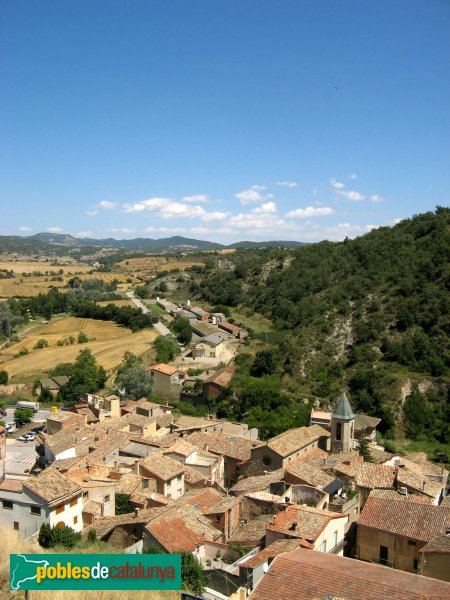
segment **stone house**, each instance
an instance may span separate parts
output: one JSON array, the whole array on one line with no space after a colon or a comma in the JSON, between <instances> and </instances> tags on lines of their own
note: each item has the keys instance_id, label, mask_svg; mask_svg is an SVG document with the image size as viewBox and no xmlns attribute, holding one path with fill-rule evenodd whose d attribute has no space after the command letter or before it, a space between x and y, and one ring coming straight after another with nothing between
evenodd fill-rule
<instances>
[{"instance_id":1,"label":"stone house","mask_svg":"<svg viewBox=\"0 0 450 600\"><path fill-rule=\"evenodd\" d=\"M222 356L222 352L224 348L224 342L223 338L216 334L210 334L193 343L191 353L193 358L216 358L220 360Z\"/></svg>"},{"instance_id":2,"label":"stone house","mask_svg":"<svg viewBox=\"0 0 450 600\"><path fill-rule=\"evenodd\" d=\"M139 460L139 475L156 480L156 491L166 497L176 499L180 497L185 493L184 472L182 467L179 462L165 456L161 453L155 453Z\"/></svg>"},{"instance_id":3,"label":"stone house","mask_svg":"<svg viewBox=\"0 0 450 600\"><path fill-rule=\"evenodd\" d=\"M357 554L360 560L375 562L413 573L417 573L420 567L421 549L438 536L446 533L450 522L450 508L425 504L421 498L412 496L404 500L379 497L371 494L367 500L361 513L357 528Z\"/></svg>"},{"instance_id":4,"label":"stone house","mask_svg":"<svg viewBox=\"0 0 450 600\"><path fill-rule=\"evenodd\" d=\"M3 478L0 483L0 521L6 528L10 528L19 532L21 536L27 539L39 531L42 524L47 524L51 527L60 527L67 526L72 528L76 531L81 531L83 527L82 512L83 508L82 489L74 482L53 468L49 468L37 475L25 478Z\"/></svg>"},{"instance_id":5,"label":"stone house","mask_svg":"<svg viewBox=\"0 0 450 600\"><path fill-rule=\"evenodd\" d=\"M310 427L301 427L289 430L269 440L266 444L253 448L251 452L251 458L249 462L245 467L244 473L248 475L257 475L262 474L266 471L271 471L286 467L289 463L297 458L301 455L315 448L320 448L326 451L331 433L316 424Z\"/></svg>"},{"instance_id":6,"label":"stone house","mask_svg":"<svg viewBox=\"0 0 450 600\"><path fill-rule=\"evenodd\" d=\"M301 505L289 505L284 512L279 512L267 526L266 545L270 544L277 539L291 539L295 538L304 540L309 543L312 550L342 555L344 542L346 517L338 514Z\"/></svg>"},{"instance_id":7,"label":"stone house","mask_svg":"<svg viewBox=\"0 0 450 600\"><path fill-rule=\"evenodd\" d=\"M420 550L420 565L419 570L422 575L450 582L450 571L449 567L450 561L450 527L448 527L446 532L435 537Z\"/></svg>"},{"instance_id":8,"label":"stone house","mask_svg":"<svg viewBox=\"0 0 450 600\"><path fill-rule=\"evenodd\" d=\"M151 375L153 380L152 385L152 391L157 392L162 394L164 398L175 400L179 398L182 386L186 378L186 373L176 368L166 364L162 363L147 368Z\"/></svg>"},{"instance_id":9,"label":"stone house","mask_svg":"<svg viewBox=\"0 0 450 600\"><path fill-rule=\"evenodd\" d=\"M450 585L444 582L427 578L348 558L298 548L275 557L266 574L248 598L250 600L273 600L277 598L303 600L334 598L360 600L381 600L392 599L423 600L427 598L447 598L450 593Z\"/></svg>"}]
</instances>

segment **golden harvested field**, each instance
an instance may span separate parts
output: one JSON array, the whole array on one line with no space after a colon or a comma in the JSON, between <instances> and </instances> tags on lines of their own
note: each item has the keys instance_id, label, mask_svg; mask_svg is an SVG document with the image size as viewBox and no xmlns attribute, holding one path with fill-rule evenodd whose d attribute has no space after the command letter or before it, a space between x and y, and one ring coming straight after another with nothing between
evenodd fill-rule
<instances>
[{"instance_id":1,"label":"golden harvested field","mask_svg":"<svg viewBox=\"0 0 450 600\"><path fill-rule=\"evenodd\" d=\"M19 276L13 279L0 279L0 296L5 298L25 296L36 296L41 293L47 293L52 285L59 288L66 285L66 282L63 276L63 281L50 281L51 277L38 276L36 277L26 277L21 281Z\"/></svg>"},{"instance_id":2,"label":"golden harvested field","mask_svg":"<svg viewBox=\"0 0 450 600\"><path fill-rule=\"evenodd\" d=\"M124 299L125 300L100 301L96 303L100 306L107 306L108 304L112 304L116 306L121 308L126 307L135 307L134 303L130 300L128 300Z\"/></svg>"},{"instance_id":3,"label":"golden harvested field","mask_svg":"<svg viewBox=\"0 0 450 600\"><path fill-rule=\"evenodd\" d=\"M84 280L87 279L97 279L102 281L106 283L110 283L115 280L121 283L127 283L127 280L131 280L133 282L139 281L131 275L128 275L120 273L105 273L96 271L91 274L85 274L80 276L80 279Z\"/></svg>"},{"instance_id":4,"label":"golden harvested field","mask_svg":"<svg viewBox=\"0 0 450 600\"><path fill-rule=\"evenodd\" d=\"M21 341L1 350L0 355L1 368L7 370L10 376L23 375L30 373L45 372L62 362L73 362L81 349L89 348L98 361L105 369L109 370L119 365L122 360L124 352L128 350L138 355L150 349L150 345L158 335L154 329L146 329L135 333L112 322L72 317L68 317L54 321L46 325L40 325L25 333ZM79 332L84 332L91 341L79 345L76 340ZM64 340L70 336L76 339L73 345L57 346L58 340ZM44 339L49 343L49 348L33 349L38 339ZM17 353L24 348L28 349L29 354L14 358Z\"/></svg>"},{"instance_id":5,"label":"golden harvested field","mask_svg":"<svg viewBox=\"0 0 450 600\"><path fill-rule=\"evenodd\" d=\"M204 262L199 260L179 259L181 260L155 256L147 256L149 257L134 258L116 263L114 267L120 270L135 271L148 271L157 273L158 272L178 268L182 270L195 265L203 266Z\"/></svg>"},{"instance_id":6,"label":"golden harvested field","mask_svg":"<svg viewBox=\"0 0 450 600\"><path fill-rule=\"evenodd\" d=\"M57 272L63 269L64 275L69 273L73 274L77 272L80 273L84 273L93 270L91 266L83 263L67 264L62 263L54 264L44 261L4 261L3 259L0 263L0 269L13 271L15 274L32 273L36 271L39 271L43 273L52 271Z\"/></svg>"}]
</instances>

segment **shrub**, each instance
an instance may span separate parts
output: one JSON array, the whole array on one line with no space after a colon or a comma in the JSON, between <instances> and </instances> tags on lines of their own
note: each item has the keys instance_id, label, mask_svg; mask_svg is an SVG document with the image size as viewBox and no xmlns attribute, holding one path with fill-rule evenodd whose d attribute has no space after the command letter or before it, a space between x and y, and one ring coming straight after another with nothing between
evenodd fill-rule
<instances>
[{"instance_id":1,"label":"shrub","mask_svg":"<svg viewBox=\"0 0 450 600\"><path fill-rule=\"evenodd\" d=\"M34 349L40 349L48 347L48 341L44 339L39 339L36 343L34 347Z\"/></svg>"},{"instance_id":2,"label":"shrub","mask_svg":"<svg viewBox=\"0 0 450 600\"><path fill-rule=\"evenodd\" d=\"M5 370L0 370L0 384L2 385L6 385L8 382L8 372Z\"/></svg>"}]
</instances>

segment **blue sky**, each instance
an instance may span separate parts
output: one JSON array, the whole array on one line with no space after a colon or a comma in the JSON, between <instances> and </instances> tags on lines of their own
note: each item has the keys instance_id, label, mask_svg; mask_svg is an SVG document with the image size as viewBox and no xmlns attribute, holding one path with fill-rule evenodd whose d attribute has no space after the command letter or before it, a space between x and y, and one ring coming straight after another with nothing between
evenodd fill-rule
<instances>
[{"instance_id":1,"label":"blue sky","mask_svg":"<svg viewBox=\"0 0 450 600\"><path fill-rule=\"evenodd\" d=\"M240 240L294 239L304 241L350 237L450 202L450 2L446 0L95 0L2 0L0 7L0 234L30 235L42 231L61 231L81 236L128 238L140 236L158 238L177 234L227 243Z\"/></svg>"}]
</instances>

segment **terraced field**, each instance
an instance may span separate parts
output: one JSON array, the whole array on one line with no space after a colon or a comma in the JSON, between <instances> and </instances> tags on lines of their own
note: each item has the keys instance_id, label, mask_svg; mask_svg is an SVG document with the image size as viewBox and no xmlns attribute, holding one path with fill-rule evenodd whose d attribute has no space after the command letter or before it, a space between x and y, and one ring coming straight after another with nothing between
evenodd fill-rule
<instances>
[{"instance_id":1,"label":"terraced field","mask_svg":"<svg viewBox=\"0 0 450 600\"><path fill-rule=\"evenodd\" d=\"M23 339L19 342L1 350L0 355L1 368L6 370L11 377L32 375L46 372L60 362L72 362L82 349L89 348L102 366L109 371L119 365L122 360L124 352L128 350L138 355L150 349L151 344L158 334L152 329L148 329L133 333L128 329L119 326L112 322L70 317L55 320L46 325L40 325L25 333ZM90 341L83 344L77 344L77 337L80 332L84 332ZM48 348L33 349L39 339L45 339L48 343ZM57 341L62 340L67 340L71 335L75 342L71 345L58 346ZM23 349L29 350L27 355L15 356Z\"/></svg>"},{"instance_id":2,"label":"terraced field","mask_svg":"<svg viewBox=\"0 0 450 600\"><path fill-rule=\"evenodd\" d=\"M0 270L8 270L12 271L16 274L20 275L24 273L42 272L43 273L52 271L57 273L62 269L64 274L72 273L84 273L92 270L92 267L84 263L72 263L66 264L63 262L55 264L44 261L10 261L0 260Z\"/></svg>"},{"instance_id":3,"label":"terraced field","mask_svg":"<svg viewBox=\"0 0 450 600\"><path fill-rule=\"evenodd\" d=\"M107 306L108 304L112 304L120 308L127 307L135 307L134 303L130 300L125 299L123 300L122 300L100 301L96 303L100 306Z\"/></svg>"},{"instance_id":4,"label":"terraced field","mask_svg":"<svg viewBox=\"0 0 450 600\"><path fill-rule=\"evenodd\" d=\"M199 260L180 259L180 260L162 257L160 256L146 256L148 257L132 258L115 264L114 268L121 271L126 270L131 272L136 271L154 272L155 274L160 271L164 271L178 268L183 270L194 265L204 266L204 262Z\"/></svg>"}]
</instances>

